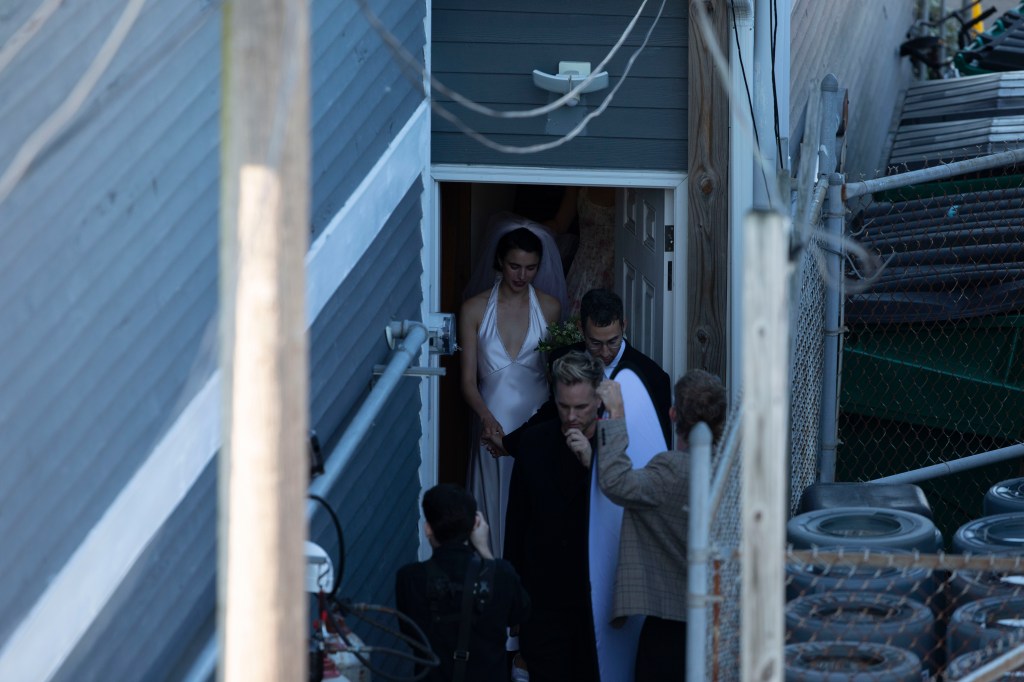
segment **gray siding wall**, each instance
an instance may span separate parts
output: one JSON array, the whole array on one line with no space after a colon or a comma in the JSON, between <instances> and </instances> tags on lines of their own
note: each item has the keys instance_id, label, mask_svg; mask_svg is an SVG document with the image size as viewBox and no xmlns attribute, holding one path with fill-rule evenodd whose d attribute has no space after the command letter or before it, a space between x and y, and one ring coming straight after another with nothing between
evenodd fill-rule
<instances>
[{"instance_id":1,"label":"gray siding wall","mask_svg":"<svg viewBox=\"0 0 1024 682\"><path fill-rule=\"evenodd\" d=\"M153 541L58 676L58 682L126 680L179 680L214 632L216 584L216 465L214 461ZM389 319L418 319L421 300L420 183L410 191L370 250L334 295L311 328L311 423L331 446L338 440L344 425L370 388L373 365L385 363L390 353L382 332ZM360 602L394 604L393 577L399 565L416 560L419 480L419 381L410 378L402 382L328 499L339 516L345 533L347 559L342 594ZM339 554L334 529L325 513L320 512L311 524L310 537L324 546L334 560ZM350 625L365 639L376 641L378 635L354 621Z\"/></svg>"},{"instance_id":2,"label":"gray siding wall","mask_svg":"<svg viewBox=\"0 0 1024 682\"><path fill-rule=\"evenodd\" d=\"M621 35L639 4L608 0L523 1L511 3L494 0L434 0L432 16L432 65L435 78L470 98L497 109L526 109L546 104L555 97L533 85L532 69L557 74L559 61L589 61L595 68ZM681 0L669 0L653 34L609 108L588 124L585 133L561 147L532 155L504 154L490 149L458 132L454 125L435 113L433 120L432 162L437 163L669 170L678 171L686 169L687 91L687 3ZM524 146L552 141L557 136L548 134L548 115L527 119L497 119L474 114L438 95L438 100L472 127L504 145ZM640 45L659 4L651 2L628 40L609 65L610 89L586 95L579 106L549 115L577 121L597 107L619 78L631 53Z\"/></svg>"},{"instance_id":3,"label":"gray siding wall","mask_svg":"<svg viewBox=\"0 0 1024 682\"><path fill-rule=\"evenodd\" d=\"M0 496L4 503L0 523L0 643L8 637L215 367L221 28L220 3L207 0L150 0L118 55L74 122L44 153L0 209ZM174 670L213 626L215 478L211 467L163 528L73 656L62 679L159 679L158 670ZM421 99L412 85L401 79L379 40L349 3L313 0L313 233L323 228L394 137ZM409 258L368 286L349 284L348 295L367 302L360 311L335 310L329 324L318 320L311 339L314 353L312 421L324 438L334 438L368 383L369 366L384 361L383 324L374 324L373 347L343 354L353 378L333 367L331 383L318 382L327 346L342 350L354 344L347 336L366 313L415 317L419 303L419 195L414 187L382 236L384 251L400 251ZM110 31L125 4L119 0L64 3L0 76L0 168L6 168L22 141L64 100ZM384 514L367 513L352 522L353 539L401 534L405 541L350 554L349 575L372 598L386 599L388 590L368 577L415 552L415 486L407 505L387 503ZM402 474L388 476L404 497L418 470L418 393L405 386L393 403L404 421L387 429L400 435ZM371 0L371 4L414 53L423 54L425 3L419 0ZM0 45L6 42L38 6L35 2L0 9ZM336 494L339 500L355 499L345 478ZM152 677L129 674L152 660ZM142 614L165 623L159 627L140 622ZM384 440L376 434L364 446L370 451Z\"/></svg>"},{"instance_id":4,"label":"gray siding wall","mask_svg":"<svg viewBox=\"0 0 1024 682\"><path fill-rule=\"evenodd\" d=\"M846 158L848 177L856 179L884 174L883 149L901 91L911 82L912 76L909 59L899 57L899 47L914 19L915 0L873 0L869 3L851 2L822 2L818 0L793 0L791 16L791 120L794 127L809 96L819 96L821 79L828 73L836 74L841 88L848 88L850 100Z\"/></svg>"},{"instance_id":5,"label":"gray siding wall","mask_svg":"<svg viewBox=\"0 0 1024 682\"><path fill-rule=\"evenodd\" d=\"M215 348L202 353L204 335L215 330L217 279L219 13L207 3L162 1L149 3L109 71L71 128L53 144L0 209L0 459L3 463L0 491L4 512L0 517L0 642L3 642L143 461L212 368ZM5 168L19 145L72 89L125 4L119 0L100 0L64 4L0 77L0 162ZM0 15L6 39L38 3L23 3L17 12Z\"/></svg>"},{"instance_id":6,"label":"gray siding wall","mask_svg":"<svg viewBox=\"0 0 1024 682\"><path fill-rule=\"evenodd\" d=\"M422 90L405 76L390 52L359 11L356 3L333 0L314 0L311 21L314 27L312 57L313 180L313 233L318 235L362 180L423 100ZM368 0L368 4L411 54L422 60L425 44L425 0Z\"/></svg>"}]
</instances>

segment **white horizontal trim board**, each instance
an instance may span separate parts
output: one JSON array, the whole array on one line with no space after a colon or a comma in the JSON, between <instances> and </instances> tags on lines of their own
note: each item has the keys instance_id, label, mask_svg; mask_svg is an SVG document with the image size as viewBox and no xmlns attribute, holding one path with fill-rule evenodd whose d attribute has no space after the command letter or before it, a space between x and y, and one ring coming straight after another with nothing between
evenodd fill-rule
<instances>
[{"instance_id":1,"label":"white horizontal trim board","mask_svg":"<svg viewBox=\"0 0 1024 682\"><path fill-rule=\"evenodd\" d=\"M586 169L539 167L505 167L453 164L435 164L430 168L433 180L443 182L516 183L560 185L632 187L674 189L685 180L687 173L668 171Z\"/></svg>"},{"instance_id":2,"label":"white horizontal trim board","mask_svg":"<svg viewBox=\"0 0 1024 682\"><path fill-rule=\"evenodd\" d=\"M220 404L220 370L216 370L191 401L40 597L0 651L0 680L49 680L57 673L150 542L189 491L221 445ZM392 143L314 243L307 254L307 325L311 325L333 294L369 248L410 188L424 174L429 158L429 108L424 102L414 113Z\"/></svg>"}]
</instances>

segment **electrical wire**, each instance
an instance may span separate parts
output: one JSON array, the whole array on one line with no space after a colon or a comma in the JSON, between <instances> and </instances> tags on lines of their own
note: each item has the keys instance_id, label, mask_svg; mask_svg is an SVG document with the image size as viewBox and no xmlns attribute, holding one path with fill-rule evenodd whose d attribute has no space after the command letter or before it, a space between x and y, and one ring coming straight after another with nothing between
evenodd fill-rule
<instances>
[{"instance_id":1,"label":"electrical wire","mask_svg":"<svg viewBox=\"0 0 1024 682\"><path fill-rule=\"evenodd\" d=\"M344 538L340 522L335 512L325 499L315 494L309 494L308 498L317 502L326 509L335 528L338 542L339 554L336 564L334 584L330 594L331 599L336 597L344 575L346 558Z\"/></svg>"},{"instance_id":2,"label":"electrical wire","mask_svg":"<svg viewBox=\"0 0 1024 682\"><path fill-rule=\"evenodd\" d=\"M367 0L357 0L361 10L367 20L397 58L422 80L414 83L421 87L423 82L429 82L431 89L437 91L473 112L489 117L510 119L517 118L529 118L544 115L561 107L577 97L596 78L615 55L633 31L647 4L648 0L643 1L620 37L602 60L588 75L563 96L548 104L541 107L522 110L497 110L477 102L447 86L428 72L422 65L387 28L369 6Z\"/></svg>"},{"instance_id":3,"label":"electrical wire","mask_svg":"<svg viewBox=\"0 0 1024 682\"><path fill-rule=\"evenodd\" d=\"M418 657L396 649L385 647L354 647L343 631L334 614L334 608L327 608L327 616L332 626L349 648L349 652L374 675L396 682L415 682L426 676L430 670L440 664L440 660L430 648L428 639L420 627L410 618L396 609L370 604L343 604L332 599L333 604L345 611L355 615L368 624L396 637L411 647L428 654L429 658ZM412 676L396 676L385 672L373 665L369 658L362 654L370 651L406 659L424 667L422 671ZM367 618L362 613L367 610L374 610L392 614L410 626L419 638L420 642L400 632Z\"/></svg>"},{"instance_id":4,"label":"electrical wire","mask_svg":"<svg viewBox=\"0 0 1024 682\"><path fill-rule=\"evenodd\" d=\"M779 106L779 101L777 88L776 65L776 51L778 27L778 0L770 0L770 8L771 18L770 22L771 36L770 44L771 64L771 77L774 113L774 130L777 149L777 160L779 169L784 168L781 141Z\"/></svg>"},{"instance_id":5,"label":"electrical wire","mask_svg":"<svg viewBox=\"0 0 1024 682\"><path fill-rule=\"evenodd\" d=\"M139 16L147 0L128 0L118 20L94 59L76 85L57 109L27 138L0 177L0 205L4 202L39 155L73 118L91 93L119 50Z\"/></svg>"},{"instance_id":6,"label":"electrical wire","mask_svg":"<svg viewBox=\"0 0 1024 682\"><path fill-rule=\"evenodd\" d=\"M691 13L690 21L696 21L700 32L704 36L714 69L726 93L731 96L731 82L728 61L725 57L721 46L715 37L716 31L710 20L707 10L702 2L696 2L689 6L697 11ZM752 148L756 164L760 166L766 178L775 176L773 165L767 162L759 144L755 142L753 117L741 107L736 107L732 110L737 112L738 129L745 134ZM766 182L770 207L785 206L788 204L782 201L779 186L774 182Z\"/></svg>"},{"instance_id":7,"label":"electrical wire","mask_svg":"<svg viewBox=\"0 0 1024 682\"><path fill-rule=\"evenodd\" d=\"M544 107L519 111L499 111L483 106L448 88L434 78L404 47L372 11L365 0L357 0L364 15L374 29L399 60L405 75L415 71L419 79L412 82L422 89L424 81L472 111L497 118L524 118L542 115L556 109L576 96L604 67L631 32L646 5L645 0L612 50L591 74L567 94ZM568 133L550 142L525 146L507 145L496 142L473 128L456 115L438 103L431 95L427 94L433 111L456 127L459 131L483 145L498 152L509 154L531 154L546 151L563 145L577 136L584 130L588 122L605 111L628 76L635 61L645 48L662 15L667 0L662 0L656 15L641 44L631 55L621 76L616 84L597 108L588 114Z\"/></svg>"},{"instance_id":8,"label":"electrical wire","mask_svg":"<svg viewBox=\"0 0 1024 682\"><path fill-rule=\"evenodd\" d=\"M752 98L747 75L745 69L738 30L735 6L734 2L729 2L732 16L732 23L733 31L736 42L737 54L746 93L751 120L755 118ZM760 142L756 122L753 127L753 133L756 146L760 150ZM762 164L760 169L766 188L769 183Z\"/></svg>"},{"instance_id":9,"label":"electrical wire","mask_svg":"<svg viewBox=\"0 0 1024 682\"><path fill-rule=\"evenodd\" d=\"M0 48L0 72L2 72L52 16L63 3L63 0L46 0L35 11Z\"/></svg>"}]
</instances>

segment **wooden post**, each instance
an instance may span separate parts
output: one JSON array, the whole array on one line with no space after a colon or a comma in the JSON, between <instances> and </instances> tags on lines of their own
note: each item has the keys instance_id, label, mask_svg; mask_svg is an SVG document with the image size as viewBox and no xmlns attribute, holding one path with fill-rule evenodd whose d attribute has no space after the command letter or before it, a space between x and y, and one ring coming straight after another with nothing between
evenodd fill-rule
<instances>
[{"instance_id":1,"label":"wooden post","mask_svg":"<svg viewBox=\"0 0 1024 682\"><path fill-rule=\"evenodd\" d=\"M304 591L305 490L308 484L308 349L306 331L304 260L308 245L310 154L309 149L308 4L285 0L226 1L223 13L222 187L221 206L221 341L223 444L220 461L218 624L220 644L220 679L230 682L274 682L306 679L307 621Z\"/></svg>"},{"instance_id":2,"label":"wooden post","mask_svg":"<svg viewBox=\"0 0 1024 682\"><path fill-rule=\"evenodd\" d=\"M728 94L715 69L708 41L715 40L725 55L729 55L729 0L691 0L689 8L691 18L698 12L706 12L714 29L714 36L704 35L695 19L689 20L688 65L688 120L687 341L687 367L704 369L726 379L726 328L728 296L729 242L729 202L728 173L730 112Z\"/></svg>"},{"instance_id":3,"label":"wooden post","mask_svg":"<svg viewBox=\"0 0 1024 682\"><path fill-rule=\"evenodd\" d=\"M754 211L745 220L746 259L743 298L743 368L744 404L742 431L742 503L741 680L782 681L784 674L784 578L787 471L789 342L788 291L791 269L789 258L789 220L777 213Z\"/></svg>"}]
</instances>

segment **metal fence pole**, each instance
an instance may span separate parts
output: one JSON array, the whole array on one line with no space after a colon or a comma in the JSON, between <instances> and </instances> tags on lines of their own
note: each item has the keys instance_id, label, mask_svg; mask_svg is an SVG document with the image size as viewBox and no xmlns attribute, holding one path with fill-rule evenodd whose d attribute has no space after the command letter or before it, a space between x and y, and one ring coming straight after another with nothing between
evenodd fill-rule
<instances>
[{"instance_id":1,"label":"metal fence pole","mask_svg":"<svg viewBox=\"0 0 1024 682\"><path fill-rule=\"evenodd\" d=\"M887 176L864 181L845 184L844 197L850 199L868 194L906 187L910 185L936 182L952 178L957 176L1024 162L1024 147L1003 152L925 168L896 175Z\"/></svg>"},{"instance_id":2,"label":"metal fence pole","mask_svg":"<svg viewBox=\"0 0 1024 682\"><path fill-rule=\"evenodd\" d=\"M709 496L712 435L708 426L702 422L694 426L689 435L690 480L689 491L688 544L687 550L688 574L686 661L686 681L691 682L704 682L706 678L707 605L710 520Z\"/></svg>"},{"instance_id":3,"label":"metal fence pole","mask_svg":"<svg viewBox=\"0 0 1024 682\"><path fill-rule=\"evenodd\" d=\"M842 263L843 254L841 244L844 228L845 207L842 196L844 175L833 173L829 177L825 226L828 239L825 251L826 273L826 294L823 327L824 342L823 349L821 412L819 427L820 446L819 467L819 480L823 482L835 481L836 464L839 370L840 337L841 333Z\"/></svg>"}]
</instances>

